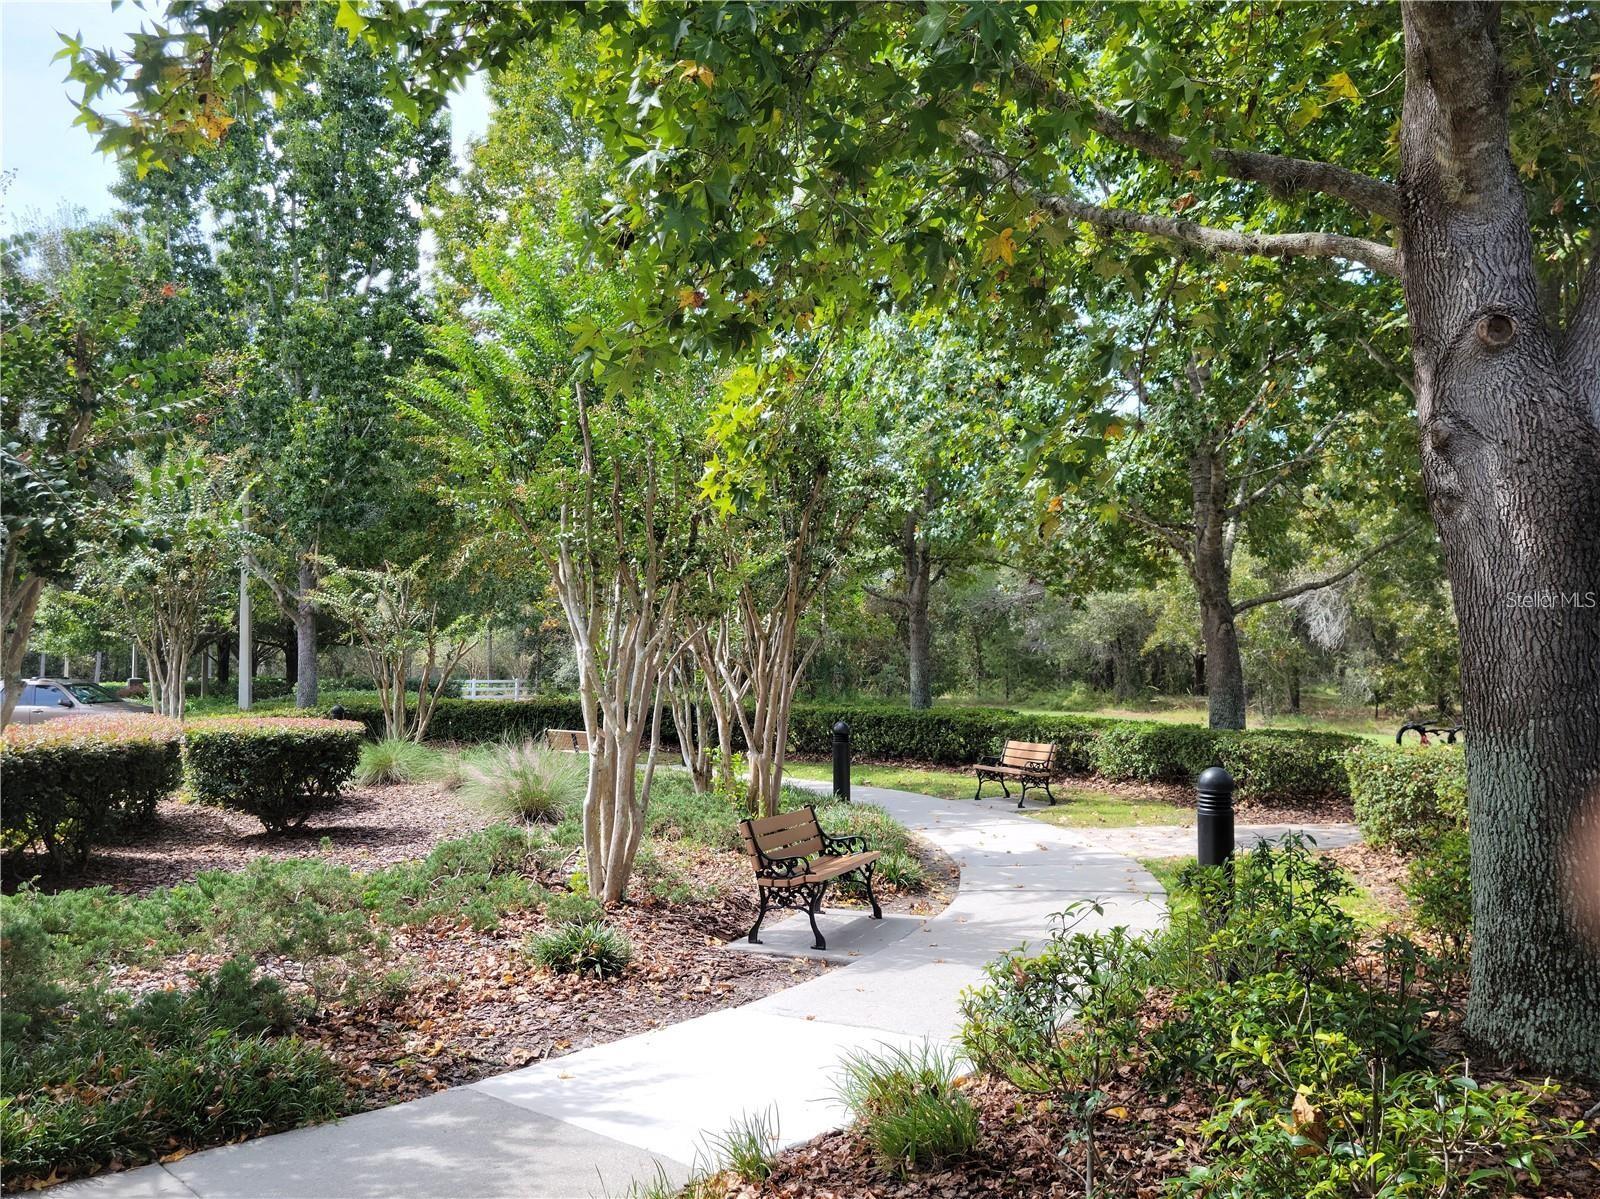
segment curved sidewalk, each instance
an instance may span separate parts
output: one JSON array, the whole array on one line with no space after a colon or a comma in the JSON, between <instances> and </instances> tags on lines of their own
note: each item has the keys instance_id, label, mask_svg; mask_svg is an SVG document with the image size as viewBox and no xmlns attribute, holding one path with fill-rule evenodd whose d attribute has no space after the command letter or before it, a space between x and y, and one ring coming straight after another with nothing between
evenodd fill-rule
<instances>
[{"instance_id":1,"label":"curved sidewalk","mask_svg":"<svg viewBox=\"0 0 1600 1199\"><path fill-rule=\"evenodd\" d=\"M855 798L877 804L950 855L961 867L960 893L942 914L906 922L903 937L846 966L741 1007L727 1009L393 1107L54 1189L51 1196L343 1199L418 1197L537 1199L623 1195L632 1181L681 1180L712 1138L743 1117L765 1113L774 1118L782 1144L796 1144L845 1121L832 1093L834 1068L851 1052L953 1038L959 1027L958 996L1000 952L1046 935L1051 916L1077 900L1097 900L1105 910L1082 926L1155 927L1166 913L1161 886L1131 858L1087 844L1083 836L1030 819L1001 804L944 801L906 792L862 787Z\"/></svg>"}]
</instances>

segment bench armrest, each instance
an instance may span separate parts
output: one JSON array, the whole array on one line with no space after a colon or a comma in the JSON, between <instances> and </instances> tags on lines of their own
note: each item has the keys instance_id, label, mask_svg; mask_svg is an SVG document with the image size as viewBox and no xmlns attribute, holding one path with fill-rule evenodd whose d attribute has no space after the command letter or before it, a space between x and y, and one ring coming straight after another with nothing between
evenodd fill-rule
<instances>
[{"instance_id":1,"label":"bench armrest","mask_svg":"<svg viewBox=\"0 0 1600 1199\"><path fill-rule=\"evenodd\" d=\"M760 865L759 874L777 878L789 878L802 876L810 870L810 859L802 857L771 858L764 853L760 853Z\"/></svg>"},{"instance_id":2,"label":"bench armrest","mask_svg":"<svg viewBox=\"0 0 1600 1199\"><path fill-rule=\"evenodd\" d=\"M835 836L822 831L823 853L831 856L859 852L867 852L869 847L865 836L853 835Z\"/></svg>"}]
</instances>

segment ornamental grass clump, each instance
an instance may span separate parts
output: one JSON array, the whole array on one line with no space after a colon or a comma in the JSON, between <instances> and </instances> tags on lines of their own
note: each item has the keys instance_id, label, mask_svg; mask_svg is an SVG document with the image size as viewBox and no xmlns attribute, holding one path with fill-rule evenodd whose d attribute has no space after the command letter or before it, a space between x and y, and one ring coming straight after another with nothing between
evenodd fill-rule
<instances>
[{"instance_id":1,"label":"ornamental grass clump","mask_svg":"<svg viewBox=\"0 0 1600 1199\"><path fill-rule=\"evenodd\" d=\"M552 751L532 740L508 742L461 764L461 795L501 818L554 823L582 804L588 781L588 758L584 755Z\"/></svg>"},{"instance_id":2,"label":"ornamental grass clump","mask_svg":"<svg viewBox=\"0 0 1600 1199\"><path fill-rule=\"evenodd\" d=\"M878 1055L859 1053L844 1060L838 1093L881 1166L903 1176L920 1169L938 1169L972 1152L980 1138L977 1112L958 1086L958 1059L938 1048L925 1043L910 1048L891 1048Z\"/></svg>"},{"instance_id":3,"label":"ornamental grass clump","mask_svg":"<svg viewBox=\"0 0 1600 1199\"><path fill-rule=\"evenodd\" d=\"M356 780L365 785L386 785L415 782L430 777L435 768L438 755L427 747L409 739L386 738L376 742L367 742L362 745L355 773Z\"/></svg>"},{"instance_id":4,"label":"ornamental grass clump","mask_svg":"<svg viewBox=\"0 0 1600 1199\"><path fill-rule=\"evenodd\" d=\"M568 973L605 978L615 977L621 974L632 957L632 945L624 935L599 920L577 924L563 924L532 938L529 945L530 951L540 966L557 973Z\"/></svg>"}]
</instances>

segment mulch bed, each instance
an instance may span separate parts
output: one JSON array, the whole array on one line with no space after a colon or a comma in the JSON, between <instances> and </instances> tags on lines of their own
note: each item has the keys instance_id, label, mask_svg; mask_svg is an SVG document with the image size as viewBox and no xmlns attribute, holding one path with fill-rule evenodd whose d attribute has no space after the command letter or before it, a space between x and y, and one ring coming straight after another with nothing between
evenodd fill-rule
<instances>
[{"instance_id":1,"label":"mulch bed","mask_svg":"<svg viewBox=\"0 0 1600 1199\"><path fill-rule=\"evenodd\" d=\"M548 973L534 965L526 941L550 926L542 912L509 911L492 930L475 930L462 920L441 918L419 927L393 929L386 960L368 963L374 974L397 969L408 975L404 990L373 995L354 1006L331 1000L293 1031L322 1045L343 1066L361 1107L379 1107L757 999L828 970L828 963L727 952L723 944L747 931L757 911L748 860L741 854L680 842L652 842L654 867L636 870L629 901L607 913L608 921L629 937L635 954L620 977L609 980ZM105 885L130 894L185 882L206 870L238 870L257 858L318 858L365 871L423 857L438 844L489 825L491 819L435 783L348 788L339 803L293 834L267 835L253 817L192 803L163 801L152 829L120 844L98 847L85 870L71 878L39 880L44 889ZM914 842L929 882L918 895L880 890L883 908L926 915L942 909L955 894L960 873L951 859L924 841ZM185 986L191 973L220 967L221 955L187 953L147 967L113 970L112 984L133 994ZM263 956L256 965L296 994L308 993L308 973L300 962ZM656 873L694 881L698 897L675 904L653 894L648 884ZM551 890L564 888L564 877L540 879Z\"/></svg>"},{"instance_id":2,"label":"mulch bed","mask_svg":"<svg viewBox=\"0 0 1600 1199\"><path fill-rule=\"evenodd\" d=\"M282 834L265 833L258 818L245 813L171 798L159 802L153 825L116 843L97 845L84 869L64 879L41 875L36 885L48 891L104 885L129 894L185 882L208 870L239 870L258 858L284 859L314 857L366 871L424 857L440 842L460 837L492 823L492 818L431 783L347 787L336 806L312 816L303 828ZM7 869L6 889L42 870L42 860L24 858Z\"/></svg>"},{"instance_id":3,"label":"mulch bed","mask_svg":"<svg viewBox=\"0 0 1600 1199\"><path fill-rule=\"evenodd\" d=\"M1408 879L1409 866L1408 859L1395 851L1359 843L1327 850L1326 854L1357 881L1384 906L1401 918L1410 916L1411 904L1403 889Z\"/></svg>"},{"instance_id":4,"label":"mulch bed","mask_svg":"<svg viewBox=\"0 0 1600 1199\"><path fill-rule=\"evenodd\" d=\"M1057 1104L989 1077L969 1076L962 1088L978 1111L982 1139L972 1155L943 1169L899 1178L875 1161L869 1146L849 1129L826 1133L780 1154L772 1177L762 1184L719 1175L701 1194L736 1199L966 1199L971 1196L1077 1199L1085 1194L1082 1172L1084 1153L1076 1122ZM1143 1091L1139 1065L1124 1066L1105 1089L1108 1097L1096 1122L1097 1163L1094 1194L1109 1199L1163 1199L1167 1181L1204 1162L1196 1126L1213 1110L1206 1096L1190 1088L1170 1098ZM1514 1193L1524 1199L1591 1199L1600 1192L1600 1164L1577 1150L1545 1169L1538 1187L1525 1180ZM1581 1115L1597 1098L1594 1089L1568 1082L1553 1105L1554 1114L1570 1120ZM1479 1080L1538 1077L1513 1066L1493 1066L1484 1057L1472 1056L1472 1073ZM1458 1047L1459 1033L1449 1029L1438 1037L1438 1048L1447 1054Z\"/></svg>"}]
</instances>

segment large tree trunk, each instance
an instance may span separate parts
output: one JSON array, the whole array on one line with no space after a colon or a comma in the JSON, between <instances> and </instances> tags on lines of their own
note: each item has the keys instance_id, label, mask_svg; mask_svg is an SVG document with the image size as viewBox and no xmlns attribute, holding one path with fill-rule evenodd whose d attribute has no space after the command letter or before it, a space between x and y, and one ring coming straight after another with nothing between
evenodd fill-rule
<instances>
[{"instance_id":1,"label":"large tree trunk","mask_svg":"<svg viewBox=\"0 0 1600 1199\"><path fill-rule=\"evenodd\" d=\"M1202 594L1201 603L1202 633L1205 646L1204 662L1209 727L1216 729L1244 729L1246 722L1246 695L1241 656L1233 609L1225 591L1220 593Z\"/></svg>"},{"instance_id":2,"label":"large tree trunk","mask_svg":"<svg viewBox=\"0 0 1600 1199\"><path fill-rule=\"evenodd\" d=\"M1600 624L1600 265L1591 264L1575 317L1563 338L1542 307L1524 195L1510 156L1505 68L1499 57L1497 6L1409 4L1405 9L1407 80L1401 131L1402 269L1412 334L1424 477L1443 548L1460 630L1472 861L1474 938L1468 1032L1546 1068L1600 1073Z\"/></svg>"},{"instance_id":3,"label":"large tree trunk","mask_svg":"<svg viewBox=\"0 0 1600 1199\"><path fill-rule=\"evenodd\" d=\"M1195 536L1186 558L1200 606L1209 728L1218 729L1244 729L1246 721L1246 696L1231 585L1232 552L1230 531L1223 507L1228 496L1222 458L1209 443L1193 450L1189 465ZM1203 386L1196 369L1190 370L1196 387Z\"/></svg>"},{"instance_id":4,"label":"large tree trunk","mask_svg":"<svg viewBox=\"0 0 1600 1199\"><path fill-rule=\"evenodd\" d=\"M303 709L314 707L318 698L318 682L316 606L312 596L317 583L316 569L309 553L301 554L297 574L297 587L293 614L296 648L296 708Z\"/></svg>"},{"instance_id":5,"label":"large tree trunk","mask_svg":"<svg viewBox=\"0 0 1600 1199\"><path fill-rule=\"evenodd\" d=\"M932 707L931 652L931 633L929 615L931 583L931 558L925 541L917 535L915 520L908 516L904 551L906 580L905 601L907 641L909 707L914 710L926 710Z\"/></svg>"}]
</instances>

